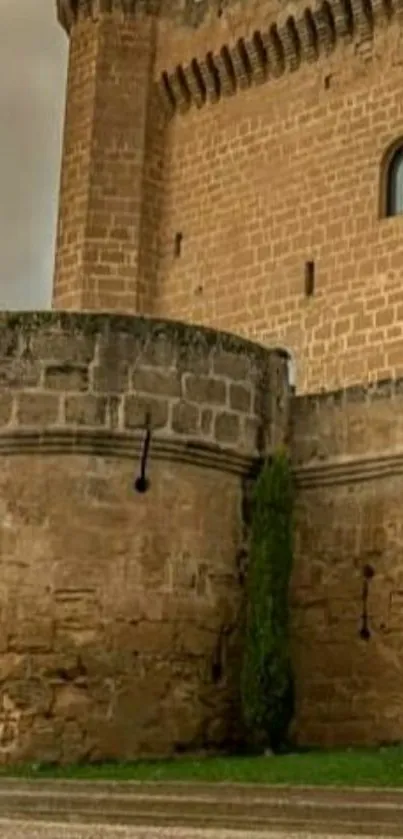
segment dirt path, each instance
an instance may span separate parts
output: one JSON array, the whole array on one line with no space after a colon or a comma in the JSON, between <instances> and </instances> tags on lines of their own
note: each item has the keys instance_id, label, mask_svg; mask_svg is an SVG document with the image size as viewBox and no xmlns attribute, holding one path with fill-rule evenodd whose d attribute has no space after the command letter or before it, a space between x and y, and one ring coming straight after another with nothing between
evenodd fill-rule
<instances>
[{"instance_id":1,"label":"dirt path","mask_svg":"<svg viewBox=\"0 0 403 839\"><path fill-rule=\"evenodd\" d=\"M0 785L0 839L8 837L5 825L13 820L14 827L10 834L17 839L38 836L48 839L59 837L69 839L95 839L99 836L111 837L135 837L151 839L178 837L185 839L214 839L232 839L270 837L307 839L313 837L359 836L363 839L388 837L403 837L403 791L360 791L305 788L276 788L256 785L196 784L177 783L169 784L1 780ZM58 822L57 830L51 826Z\"/></svg>"},{"instance_id":2,"label":"dirt path","mask_svg":"<svg viewBox=\"0 0 403 839\"><path fill-rule=\"evenodd\" d=\"M229 830L193 829L175 827L169 828L120 827L85 825L63 825L59 823L41 823L10 821L0 819L0 839L250 839L250 831ZM285 832L259 831L253 833L254 839L312 839L313 834L308 831L295 833ZM333 839L332 834L321 834L321 839ZM356 835L345 835L344 839L356 839ZM378 839L392 839L386 835L379 835ZM360 839L367 839L364 835ZM319 839L316 833L315 839Z\"/></svg>"}]
</instances>

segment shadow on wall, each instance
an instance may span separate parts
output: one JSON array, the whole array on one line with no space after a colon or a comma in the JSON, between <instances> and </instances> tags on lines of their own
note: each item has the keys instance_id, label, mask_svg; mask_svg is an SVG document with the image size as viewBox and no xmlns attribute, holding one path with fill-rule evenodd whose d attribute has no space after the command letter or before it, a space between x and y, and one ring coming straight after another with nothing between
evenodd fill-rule
<instances>
[{"instance_id":1,"label":"shadow on wall","mask_svg":"<svg viewBox=\"0 0 403 839\"><path fill-rule=\"evenodd\" d=\"M288 363L287 368L289 387L294 391L296 390L297 374L296 360L293 353L288 350Z\"/></svg>"}]
</instances>

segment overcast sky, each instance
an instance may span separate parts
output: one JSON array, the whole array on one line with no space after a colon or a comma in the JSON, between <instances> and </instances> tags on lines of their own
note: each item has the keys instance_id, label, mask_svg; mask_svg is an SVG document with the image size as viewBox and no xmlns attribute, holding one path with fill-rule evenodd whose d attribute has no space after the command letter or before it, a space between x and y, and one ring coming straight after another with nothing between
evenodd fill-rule
<instances>
[{"instance_id":1,"label":"overcast sky","mask_svg":"<svg viewBox=\"0 0 403 839\"><path fill-rule=\"evenodd\" d=\"M66 36L56 22L55 0L0 0L0 279L0 309L25 309L46 308L50 306L61 151L62 129L68 42Z\"/></svg>"}]
</instances>

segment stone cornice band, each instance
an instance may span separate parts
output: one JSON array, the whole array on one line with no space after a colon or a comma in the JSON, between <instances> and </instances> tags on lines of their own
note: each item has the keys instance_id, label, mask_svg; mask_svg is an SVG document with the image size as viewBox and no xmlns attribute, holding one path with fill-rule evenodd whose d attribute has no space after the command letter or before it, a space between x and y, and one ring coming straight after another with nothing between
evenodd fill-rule
<instances>
[{"instance_id":1,"label":"stone cornice band","mask_svg":"<svg viewBox=\"0 0 403 839\"><path fill-rule=\"evenodd\" d=\"M251 37L239 38L235 44L223 45L218 54L208 53L203 57L195 58L187 66L179 65L172 71L163 72L157 85L167 114L171 116L178 112L183 113L193 105L199 108L208 102L215 103L222 97L233 95L238 91L296 70L305 62L315 62L322 54L327 55L333 50L339 40L353 40L355 36L371 38L375 26L379 23L387 23L398 11L403 9L403 0L324 0L304 9L303 14L289 15L284 21L284 15L263 31L256 30ZM77 0L57 0L58 19L68 33L79 15L95 19L102 15L117 10L124 15L158 12L158 0L88 0L78 9Z\"/></svg>"},{"instance_id":2,"label":"stone cornice band","mask_svg":"<svg viewBox=\"0 0 403 839\"><path fill-rule=\"evenodd\" d=\"M134 465L140 458L144 440L144 432L117 432L101 429L20 429L0 433L0 456L36 454L47 455L85 455L122 458L133 460ZM257 459L209 444L190 440L175 440L156 435L152 440L150 448L149 461L151 468L153 460L175 462L213 469L237 475L253 474L258 463Z\"/></svg>"},{"instance_id":3,"label":"stone cornice band","mask_svg":"<svg viewBox=\"0 0 403 839\"><path fill-rule=\"evenodd\" d=\"M355 457L339 461L335 460L314 464L309 464L295 469L296 482L298 487L305 489L328 486L343 485L403 475L403 451L380 453L371 457Z\"/></svg>"},{"instance_id":4,"label":"stone cornice band","mask_svg":"<svg viewBox=\"0 0 403 839\"><path fill-rule=\"evenodd\" d=\"M37 454L46 455L88 455L131 459L135 465L141 454L144 433L116 432L98 429L19 429L0 433L0 456ZM294 473L297 488L312 489L317 487L342 485L403 475L403 451L381 453L368 458L355 458L311 464L295 468ZM240 476L252 476L258 473L260 459L236 453L231 450L193 440L174 440L155 435L150 450L150 460L175 462L213 469Z\"/></svg>"},{"instance_id":5,"label":"stone cornice band","mask_svg":"<svg viewBox=\"0 0 403 839\"><path fill-rule=\"evenodd\" d=\"M246 88L297 70L303 62L313 62L332 51L339 40L352 40L357 36L371 38L376 24L388 21L403 5L403 0L325 0L312 7L307 7L301 15L290 15L284 20L275 22L265 31L256 30L250 38L241 38L232 46L224 45L218 54L209 53L203 58L194 58L188 66L179 65L173 72L163 72L159 85L167 113L185 112L193 105L200 107L208 102L213 103L224 97Z\"/></svg>"}]
</instances>

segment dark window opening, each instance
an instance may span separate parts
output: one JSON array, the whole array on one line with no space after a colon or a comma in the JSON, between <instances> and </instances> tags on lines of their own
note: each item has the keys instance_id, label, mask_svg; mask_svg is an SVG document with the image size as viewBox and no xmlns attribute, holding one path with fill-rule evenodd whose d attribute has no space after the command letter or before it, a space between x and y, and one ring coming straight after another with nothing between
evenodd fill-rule
<instances>
[{"instance_id":1,"label":"dark window opening","mask_svg":"<svg viewBox=\"0 0 403 839\"><path fill-rule=\"evenodd\" d=\"M390 160L387 168L386 177L386 216L390 217L403 214L403 144L396 149Z\"/></svg>"}]
</instances>

